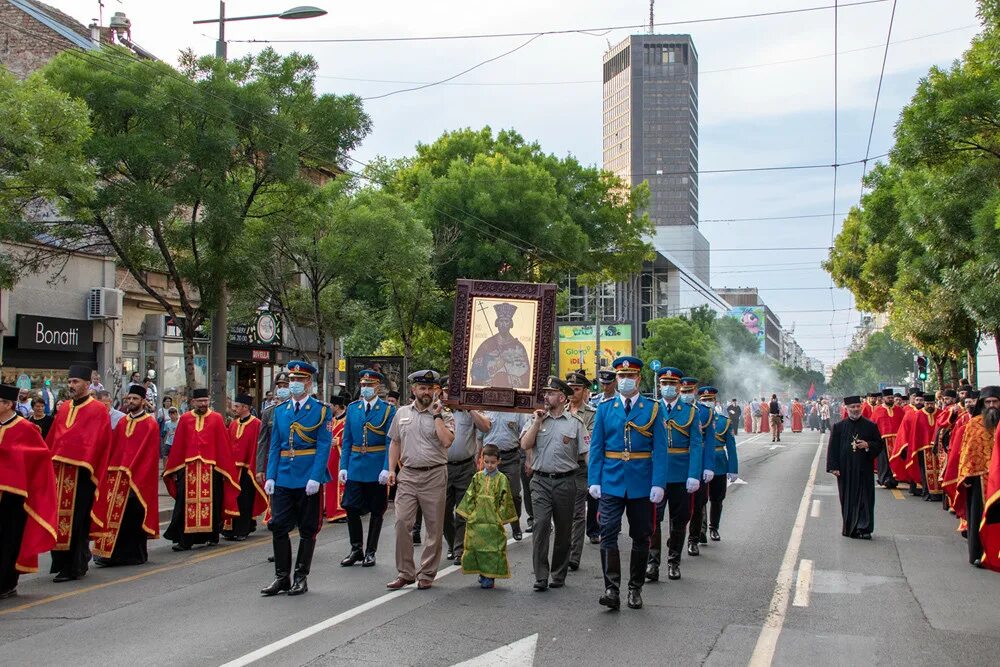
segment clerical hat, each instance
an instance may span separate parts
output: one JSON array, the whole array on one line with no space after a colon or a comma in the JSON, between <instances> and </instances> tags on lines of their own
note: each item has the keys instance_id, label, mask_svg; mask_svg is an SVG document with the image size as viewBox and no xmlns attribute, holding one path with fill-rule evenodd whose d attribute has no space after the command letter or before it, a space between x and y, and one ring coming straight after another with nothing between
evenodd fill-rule
<instances>
[{"instance_id":1,"label":"clerical hat","mask_svg":"<svg viewBox=\"0 0 1000 667\"><path fill-rule=\"evenodd\" d=\"M253 400L251 396L247 394L238 394L235 399L235 403L249 406L253 406Z\"/></svg>"},{"instance_id":2,"label":"clerical hat","mask_svg":"<svg viewBox=\"0 0 1000 667\"><path fill-rule=\"evenodd\" d=\"M15 403L17 402L19 395L19 388L11 385L0 384L0 400L6 400Z\"/></svg>"},{"instance_id":3,"label":"clerical hat","mask_svg":"<svg viewBox=\"0 0 1000 667\"><path fill-rule=\"evenodd\" d=\"M196 399L209 398L209 393L207 388L195 388L192 392L191 399Z\"/></svg>"},{"instance_id":4,"label":"clerical hat","mask_svg":"<svg viewBox=\"0 0 1000 667\"><path fill-rule=\"evenodd\" d=\"M844 405L854 405L861 404L862 400L861 396L856 395L854 396L848 396L843 399Z\"/></svg>"},{"instance_id":5,"label":"clerical hat","mask_svg":"<svg viewBox=\"0 0 1000 667\"><path fill-rule=\"evenodd\" d=\"M68 379L81 379L89 382L91 380L92 372L91 368L83 364L72 364L68 370Z\"/></svg>"},{"instance_id":6,"label":"clerical hat","mask_svg":"<svg viewBox=\"0 0 1000 667\"><path fill-rule=\"evenodd\" d=\"M127 393L129 395L135 395L145 399L147 391L144 385L138 384L133 384L129 386Z\"/></svg>"},{"instance_id":7,"label":"clerical hat","mask_svg":"<svg viewBox=\"0 0 1000 667\"><path fill-rule=\"evenodd\" d=\"M943 392L943 396L946 397L957 398L958 396L957 391L953 389L945 389Z\"/></svg>"},{"instance_id":8,"label":"clerical hat","mask_svg":"<svg viewBox=\"0 0 1000 667\"><path fill-rule=\"evenodd\" d=\"M979 393L981 399L994 398L1000 398L1000 386L990 385L981 388Z\"/></svg>"},{"instance_id":9,"label":"clerical hat","mask_svg":"<svg viewBox=\"0 0 1000 667\"><path fill-rule=\"evenodd\" d=\"M889 388L882 390L881 394L883 397L892 396L894 395L893 389Z\"/></svg>"}]
</instances>

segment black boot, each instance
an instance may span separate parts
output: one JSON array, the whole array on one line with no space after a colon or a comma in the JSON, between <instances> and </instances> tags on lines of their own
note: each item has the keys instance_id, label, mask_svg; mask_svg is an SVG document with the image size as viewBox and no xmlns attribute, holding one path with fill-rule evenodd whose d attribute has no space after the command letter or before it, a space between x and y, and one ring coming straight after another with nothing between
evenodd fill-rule
<instances>
[{"instance_id":1,"label":"black boot","mask_svg":"<svg viewBox=\"0 0 1000 667\"><path fill-rule=\"evenodd\" d=\"M668 540L668 579L675 580L680 579L680 572L679 567L683 548L685 531L683 529L675 531L671 531Z\"/></svg>"},{"instance_id":2,"label":"black boot","mask_svg":"<svg viewBox=\"0 0 1000 667\"><path fill-rule=\"evenodd\" d=\"M273 544L275 563L275 580L268 586L260 591L262 596L273 596L282 592L286 592L290 589L291 585L290 577L292 556L290 539L286 536L283 540L279 541L276 537Z\"/></svg>"},{"instance_id":3,"label":"black boot","mask_svg":"<svg viewBox=\"0 0 1000 667\"><path fill-rule=\"evenodd\" d=\"M703 515L700 529L699 542L701 544L707 544L708 542L707 536L708 522L708 515L703 509Z\"/></svg>"},{"instance_id":4,"label":"black boot","mask_svg":"<svg viewBox=\"0 0 1000 667\"><path fill-rule=\"evenodd\" d=\"M601 549L601 556L602 566L606 588L604 595L600 598L599 603L607 607L612 610L618 610L620 607L620 597L619 593L621 578L621 572L620 551L616 549L614 550L605 550Z\"/></svg>"},{"instance_id":5,"label":"black boot","mask_svg":"<svg viewBox=\"0 0 1000 667\"><path fill-rule=\"evenodd\" d=\"M659 581L659 567L661 560L661 534L659 526L654 526L654 530L650 540L651 547L648 553L648 559L645 576L648 581Z\"/></svg>"},{"instance_id":6,"label":"black boot","mask_svg":"<svg viewBox=\"0 0 1000 667\"><path fill-rule=\"evenodd\" d=\"M307 580L316 543L315 539L300 539L297 557L293 583L288 592L289 596L301 595L308 591Z\"/></svg>"},{"instance_id":7,"label":"black boot","mask_svg":"<svg viewBox=\"0 0 1000 667\"><path fill-rule=\"evenodd\" d=\"M341 560L340 565L346 567L354 565L355 563L360 562L364 559L364 554L362 551L360 542L359 544L352 543L350 553L345 558Z\"/></svg>"},{"instance_id":8,"label":"black boot","mask_svg":"<svg viewBox=\"0 0 1000 667\"><path fill-rule=\"evenodd\" d=\"M699 542L697 537L692 537L689 541L687 551L690 556L699 556L700 554Z\"/></svg>"},{"instance_id":9,"label":"black boot","mask_svg":"<svg viewBox=\"0 0 1000 667\"><path fill-rule=\"evenodd\" d=\"M645 570L649 555L647 551L643 551L632 549L629 562L630 575L628 585L627 606L632 609L640 609L643 605L641 596L641 592L645 576Z\"/></svg>"},{"instance_id":10,"label":"black boot","mask_svg":"<svg viewBox=\"0 0 1000 667\"><path fill-rule=\"evenodd\" d=\"M364 558L362 565L364 567L373 567L376 563L376 559L375 555L377 551L383 519L382 515L373 512L370 517L369 525L369 529Z\"/></svg>"}]
</instances>

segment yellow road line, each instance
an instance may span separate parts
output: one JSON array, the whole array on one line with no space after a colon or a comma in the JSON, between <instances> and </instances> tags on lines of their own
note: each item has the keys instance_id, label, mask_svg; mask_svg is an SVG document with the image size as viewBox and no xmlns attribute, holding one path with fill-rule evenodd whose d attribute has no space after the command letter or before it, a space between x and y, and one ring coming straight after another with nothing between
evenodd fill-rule
<instances>
[{"instance_id":1,"label":"yellow road line","mask_svg":"<svg viewBox=\"0 0 1000 667\"><path fill-rule=\"evenodd\" d=\"M7 609L0 609L0 616L22 611L42 605L120 584L128 583L162 573L176 570L221 556L246 550L255 547L270 544L270 540L261 539L248 543L214 550L209 553L194 557L179 563L159 567L130 576L101 583L73 590L43 598Z\"/></svg>"},{"instance_id":2,"label":"yellow road line","mask_svg":"<svg viewBox=\"0 0 1000 667\"><path fill-rule=\"evenodd\" d=\"M893 496L896 500L904 500L904 494L898 489L891 489L891 492Z\"/></svg>"}]
</instances>

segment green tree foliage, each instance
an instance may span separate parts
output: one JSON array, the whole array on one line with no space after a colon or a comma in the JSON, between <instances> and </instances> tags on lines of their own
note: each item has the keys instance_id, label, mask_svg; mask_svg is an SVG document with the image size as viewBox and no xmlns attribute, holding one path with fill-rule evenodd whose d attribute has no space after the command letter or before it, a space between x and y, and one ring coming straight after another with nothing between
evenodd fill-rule
<instances>
[{"instance_id":1,"label":"green tree foliage","mask_svg":"<svg viewBox=\"0 0 1000 667\"><path fill-rule=\"evenodd\" d=\"M91 133L86 105L49 85L37 74L21 82L0 66L0 202L0 241L29 245L6 246L0 256L0 287L11 288L19 277L46 268L52 258L50 253L37 251L33 244L44 227L38 220L56 218L66 213L67 200L88 201L93 194L94 176L83 150ZM64 245L63 250L82 249L85 244Z\"/></svg>"},{"instance_id":2,"label":"green tree foliage","mask_svg":"<svg viewBox=\"0 0 1000 667\"><path fill-rule=\"evenodd\" d=\"M879 331L870 335L866 344L862 349L853 352L834 368L830 384L830 391L839 396L868 393L877 390L880 383L902 386L913 367L913 360L916 350L906 342L897 339L888 331Z\"/></svg>"},{"instance_id":3,"label":"green tree foliage","mask_svg":"<svg viewBox=\"0 0 1000 667\"><path fill-rule=\"evenodd\" d=\"M673 366L680 369L687 375L699 378L702 384L711 384L715 382L716 368L713 363L716 348L716 344L711 335L700 328L697 323L683 317L671 317L652 320L648 323L649 335L641 343L638 355L644 363L644 380L652 387L652 374L649 368L649 362L657 358L663 366Z\"/></svg>"}]
</instances>

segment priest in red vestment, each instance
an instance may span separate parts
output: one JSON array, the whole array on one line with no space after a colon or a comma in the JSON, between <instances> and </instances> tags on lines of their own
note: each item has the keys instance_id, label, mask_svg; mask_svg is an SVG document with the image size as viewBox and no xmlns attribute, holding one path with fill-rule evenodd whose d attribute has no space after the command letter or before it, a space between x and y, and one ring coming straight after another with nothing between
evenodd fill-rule
<instances>
[{"instance_id":1,"label":"priest in red vestment","mask_svg":"<svg viewBox=\"0 0 1000 667\"><path fill-rule=\"evenodd\" d=\"M747 434L751 434L755 431L753 430L754 420L750 402L744 406L744 430Z\"/></svg>"},{"instance_id":2,"label":"priest in red vestment","mask_svg":"<svg viewBox=\"0 0 1000 667\"><path fill-rule=\"evenodd\" d=\"M885 488L895 488L897 484L889 465L889 452L893 451L898 430L904 416L902 407L896 407L892 390L888 388L882 392L883 402L875 408L871 419L878 427L885 446L884 450L880 452L877 461L877 471L878 483Z\"/></svg>"},{"instance_id":3,"label":"priest in red vestment","mask_svg":"<svg viewBox=\"0 0 1000 667\"><path fill-rule=\"evenodd\" d=\"M262 421L251 414L253 399L250 395L242 394L236 397L233 409L234 418L229 427L229 433L235 464L239 472L240 492L237 503L240 516L226 519L224 523L223 539L235 541L244 541L248 535L256 530L256 517L265 513L268 508L268 498L255 478L258 438Z\"/></svg>"},{"instance_id":4,"label":"priest in red vestment","mask_svg":"<svg viewBox=\"0 0 1000 667\"><path fill-rule=\"evenodd\" d=\"M920 495L919 480L907 467L910 457L910 441L912 434L914 420L918 414L923 414L924 400L922 391L912 387L909 391L909 403L903 406L903 415L894 445L894 449L889 458L890 467L896 482L909 484L909 494L914 495Z\"/></svg>"},{"instance_id":5,"label":"priest in red vestment","mask_svg":"<svg viewBox=\"0 0 1000 667\"><path fill-rule=\"evenodd\" d=\"M119 421L113 433L111 455L99 498L94 507L94 513L101 521L103 528L94 528L96 535L94 543L95 564L99 566L138 565L148 561L147 541L159 537L158 475L159 469L160 430L156 419L144 410L146 391L145 385L133 384L123 400L127 415Z\"/></svg>"},{"instance_id":6,"label":"priest in red vestment","mask_svg":"<svg viewBox=\"0 0 1000 667\"><path fill-rule=\"evenodd\" d=\"M112 436L109 412L106 406L89 395L92 369L82 365L72 365L69 370L68 385L70 400L64 401L58 409L46 440L52 455L58 495L57 541L52 553L51 572L56 574L54 582L59 583L80 578L86 574L91 556L90 543L92 523L99 530L103 530L103 520L92 513L101 482L104 478L110 453Z\"/></svg>"},{"instance_id":7,"label":"priest in red vestment","mask_svg":"<svg viewBox=\"0 0 1000 667\"><path fill-rule=\"evenodd\" d=\"M981 540L981 532L990 483L989 477L998 422L1000 422L1000 386L987 386L980 389L979 415L970 418L963 435L962 451L959 464L958 483L961 488L958 498L965 500L968 529L967 541L969 562L975 567L982 567L984 558L984 546Z\"/></svg>"},{"instance_id":8,"label":"priest in red vestment","mask_svg":"<svg viewBox=\"0 0 1000 667\"><path fill-rule=\"evenodd\" d=\"M189 551L193 545L205 543L210 546L218 543L222 523L226 518L239 516L237 500L240 490L236 466L226 427L222 415L210 409L207 389L197 388L192 391L192 410L182 415L176 428L174 439L163 475L168 492L176 500L170 523L163 536L174 542L173 551Z\"/></svg>"},{"instance_id":9,"label":"priest in red vestment","mask_svg":"<svg viewBox=\"0 0 1000 667\"><path fill-rule=\"evenodd\" d=\"M873 393L869 393L862 404L862 417L871 421L873 421L873 417L874 411L878 404L881 395L877 392Z\"/></svg>"},{"instance_id":10,"label":"priest in red vestment","mask_svg":"<svg viewBox=\"0 0 1000 667\"><path fill-rule=\"evenodd\" d=\"M50 452L37 426L17 414L15 408L19 391L17 387L0 384L0 599L16 596L19 574L38 571L38 554L52 549L56 542L56 527L57 507L55 477Z\"/></svg>"},{"instance_id":11,"label":"priest in red vestment","mask_svg":"<svg viewBox=\"0 0 1000 667\"><path fill-rule=\"evenodd\" d=\"M803 431L803 425L805 413L805 407L796 396L791 405L791 431L794 433L798 433Z\"/></svg>"},{"instance_id":12,"label":"priest in red vestment","mask_svg":"<svg viewBox=\"0 0 1000 667\"><path fill-rule=\"evenodd\" d=\"M942 477L942 489L948 499L949 504L960 521L958 531L967 532L966 511L964 496L960 502L959 493L958 474L965 428L972 417L978 415L979 411L976 405L979 398L979 391L969 389L966 393L963 408L957 417L949 439L949 449L945 468Z\"/></svg>"},{"instance_id":13,"label":"priest in red vestment","mask_svg":"<svg viewBox=\"0 0 1000 667\"><path fill-rule=\"evenodd\" d=\"M330 403L333 410L333 417L329 426L332 436L332 442L328 468L332 479L324 486L325 500L325 516L328 522L339 522L346 521L347 512L341 504L344 493L344 485L339 482L340 459L346 412L346 400L344 396L332 396Z\"/></svg>"},{"instance_id":14,"label":"priest in red vestment","mask_svg":"<svg viewBox=\"0 0 1000 667\"><path fill-rule=\"evenodd\" d=\"M934 394L924 393L924 409L914 417L910 438L909 448L912 453L906 464L911 477L920 482L923 487L922 497L926 501L940 501L942 496L940 477L941 472L936 450L937 415L938 411Z\"/></svg>"},{"instance_id":15,"label":"priest in red vestment","mask_svg":"<svg viewBox=\"0 0 1000 667\"><path fill-rule=\"evenodd\" d=\"M986 489L983 516L979 530L979 537L982 544L983 554L980 565L1000 573L1000 428L994 428L994 441L989 470L986 479Z\"/></svg>"}]
</instances>

